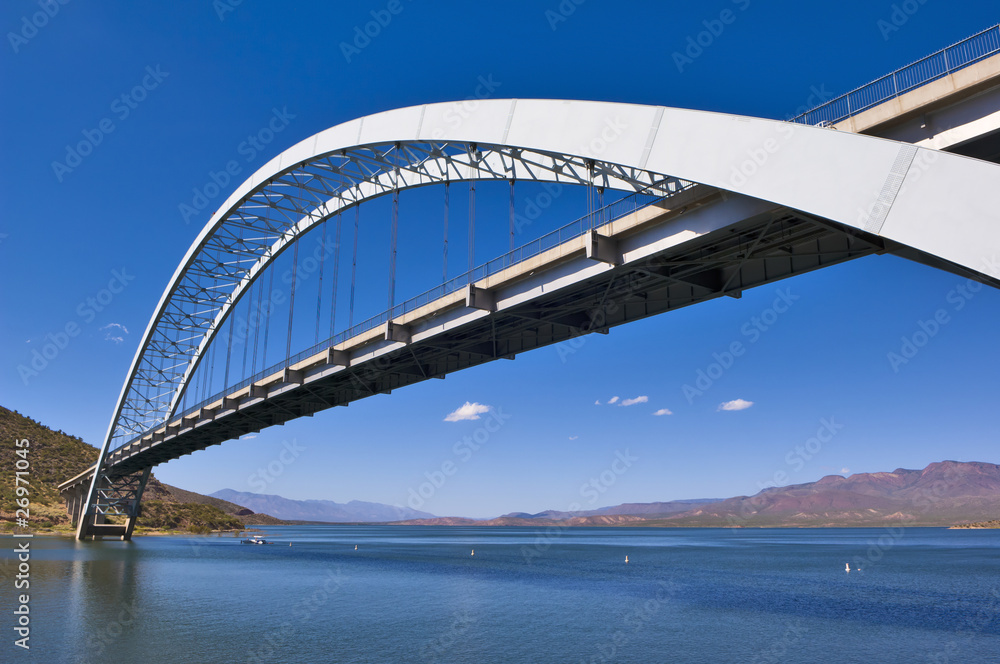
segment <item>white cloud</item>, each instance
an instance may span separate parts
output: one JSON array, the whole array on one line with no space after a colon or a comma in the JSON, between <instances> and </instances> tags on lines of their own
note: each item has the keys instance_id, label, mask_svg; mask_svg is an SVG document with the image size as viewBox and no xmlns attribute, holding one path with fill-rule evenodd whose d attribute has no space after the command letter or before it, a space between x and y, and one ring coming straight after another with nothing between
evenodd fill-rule
<instances>
[{"instance_id":1,"label":"white cloud","mask_svg":"<svg viewBox=\"0 0 1000 664\"><path fill-rule=\"evenodd\" d=\"M125 326L117 323L111 323L99 329L106 332L105 340L111 341L115 343L120 343L124 340L124 336L129 333Z\"/></svg>"},{"instance_id":2,"label":"white cloud","mask_svg":"<svg viewBox=\"0 0 1000 664\"><path fill-rule=\"evenodd\" d=\"M490 411L491 407L477 402L473 403L467 401L465 404L447 415L443 420L447 422L455 422L467 420L476 420L480 419L480 415Z\"/></svg>"},{"instance_id":3,"label":"white cloud","mask_svg":"<svg viewBox=\"0 0 1000 664\"><path fill-rule=\"evenodd\" d=\"M642 403L648 403L648 397L644 395L633 398L623 399L620 404L621 406L625 407Z\"/></svg>"},{"instance_id":4,"label":"white cloud","mask_svg":"<svg viewBox=\"0 0 1000 664\"><path fill-rule=\"evenodd\" d=\"M594 406L595 405L600 406L601 404L602 403L598 400L595 400Z\"/></svg>"},{"instance_id":5,"label":"white cloud","mask_svg":"<svg viewBox=\"0 0 1000 664\"><path fill-rule=\"evenodd\" d=\"M612 405L610 404L614 404L619 401L619 396L615 396L608 400L607 404Z\"/></svg>"},{"instance_id":6,"label":"white cloud","mask_svg":"<svg viewBox=\"0 0 1000 664\"><path fill-rule=\"evenodd\" d=\"M257 437L255 434L248 434L250 435L245 435L240 438L240 440L246 440L253 439Z\"/></svg>"},{"instance_id":7,"label":"white cloud","mask_svg":"<svg viewBox=\"0 0 1000 664\"><path fill-rule=\"evenodd\" d=\"M736 399L731 401L725 402L719 405L717 411L738 411L747 409L754 405L754 402L741 399Z\"/></svg>"},{"instance_id":8,"label":"white cloud","mask_svg":"<svg viewBox=\"0 0 1000 664\"><path fill-rule=\"evenodd\" d=\"M841 474L845 474L845 475L850 473L850 469L846 467L845 467L840 470Z\"/></svg>"},{"instance_id":9,"label":"white cloud","mask_svg":"<svg viewBox=\"0 0 1000 664\"><path fill-rule=\"evenodd\" d=\"M577 440L579 436L571 436L570 435L569 440L574 441L572 440Z\"/></svg>"},{"instance_id":10,"label":"white cloud","mask_svg":"<svg viewBox=\"0 0 1000 664\"><path fill-rule=\"evenodd\" d=\"M663 408L662 408L653 413L654 416L659 416L670 415L674 414L669 409Z\"/></svg>"}]
</instances>

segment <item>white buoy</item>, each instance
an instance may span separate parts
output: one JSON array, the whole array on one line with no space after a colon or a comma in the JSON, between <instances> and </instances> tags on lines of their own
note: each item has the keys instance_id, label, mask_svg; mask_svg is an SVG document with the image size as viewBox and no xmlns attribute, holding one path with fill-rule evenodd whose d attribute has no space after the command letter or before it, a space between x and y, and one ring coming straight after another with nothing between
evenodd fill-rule
<instances>
[{"instance_id":1,"label":"white buoy","mask_svg":"<svg viewBox=\"0 0 1000 664\"><path fill-rule=\"evenodd\" d=\"M849 563L845 563L845 570L848 574L851 570L849 566Z\"/></svg>"},{"instance_id":2,"label":"white buoy","mask_svg":"<svg viewBox=\"0 0 1000 664\"><path fill-rule=\"evenodd\" d=\"M474 548L473 550L472 548L471 555L472 556L476 555L475 554Z\"/></svg>"},{"instance_id":3,"label":"white buoy","mask_svg":"<svg viewBox=\"0 0 1000 664\"><path fill-rule=\"evenodd\" d=\"M629 562L628 556L626 555L625 559L625 563L628 564Z\"/></svg>"},{"instance_id":4,"label":"white buoy","mask_svg":"<svg viewBox=\"0 0 1000 664\"><path fill-rule=\"evenodd\" d=\"M355 548L355 550L358 550L358 546L356 543Z\"/></svg>"}]
</instances>

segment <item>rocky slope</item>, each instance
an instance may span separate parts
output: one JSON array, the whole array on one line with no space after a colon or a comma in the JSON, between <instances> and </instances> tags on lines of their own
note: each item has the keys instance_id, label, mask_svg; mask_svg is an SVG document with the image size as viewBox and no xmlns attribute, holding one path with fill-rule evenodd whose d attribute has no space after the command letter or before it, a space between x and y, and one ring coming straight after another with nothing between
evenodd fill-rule
<instances>
[{"instance_id":1,"label":"rocky slope","mask_svg":"<svg viewBox=\"0 0 1000 664\"><path fill-rule=\"evenodd\" d=\"M71 530L70 520L57 487L61 483L81 472L96 461L99 451L78 437L59 431L55 431L28 417L0 406L0 530L12 531L15 521L15 463L19 458L17 451L25 448L30 475L30 526L34 531L57 530L67 532ZM265 514L256 514L245 507L162 484L152 475L144 493L137 529L143 530L185 530L198 532L239 529L249 525L283 523ZM22 439L29 440L29 446L20 448L13 442Z\"/></svg>"},{"instance_id":2,"label":"rocky slope","mask_svg":"<svg viewBox=\"0 0 1000 664\"><path fill-rule=\"evenodd\" d=\"M978 462L943 461L930 464L922 470L897 469L891 472L862 473L844 477L838 475L828 476L815 482L767 489L753 496L739 496L659 519L659 525L800 526L862 526L905 525L942 526L970 520L988 520L1000 514L1000 465Z\"/></svg>"},{"instance_id":3,"label":"rocky slope","mask_svg":"<svg viewBox=\"0 0 1000 664\"><path fill-rule=\"evenodd\" d=\"M944 461L930 464L922 470L897 469L891 472L861 473L846 477L834 475L809 483L766 489L753 496L742 496L721 500L674 501L665 503L627 504L574 514L549 510L537 514L513 513L496 519L481 521L469 519L445 518L412 520L401 522L410 525L598 526L603 525L686 527L847 527L870 526L946 526L973 521L988 522L1000 515L1000 465L978 462Z\"/></svg>"}]
</instances>

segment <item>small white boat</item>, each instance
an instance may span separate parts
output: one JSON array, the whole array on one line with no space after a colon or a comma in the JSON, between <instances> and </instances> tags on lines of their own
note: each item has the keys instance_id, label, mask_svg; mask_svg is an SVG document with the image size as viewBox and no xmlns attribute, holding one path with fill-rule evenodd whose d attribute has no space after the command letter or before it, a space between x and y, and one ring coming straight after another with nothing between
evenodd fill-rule
<instances>
[{"instance_id":1,"label":"small white boat","mask_svg":"<svg viewBox=\"0 0 1000 664\"><path fill-rule=\"evenodd\" d=\"M254 535L247 539L241 540L241 544L250 544L261 545L270 543L260 535Z\"/></svg>"},{"instance_id":2,"label":"small white boat","mask_svg":"<svg viewBox=\"0 0 1000 664\"><path fill-rule=\"evenodd\" d=\"M851 570L849 566L849 563L845 563L845 571L849 573Z\"/></svg>"},{"instance_id":3,"label":"small white boat","mask_svg":"<svg viewBox=\"0 0 1000 664\"><path fill-rule=\"evenodd\" d=\"M472 548L471 555L472 556L476 555L475 554L474 548L473 550Z\"/></svg>"}]
</instances>

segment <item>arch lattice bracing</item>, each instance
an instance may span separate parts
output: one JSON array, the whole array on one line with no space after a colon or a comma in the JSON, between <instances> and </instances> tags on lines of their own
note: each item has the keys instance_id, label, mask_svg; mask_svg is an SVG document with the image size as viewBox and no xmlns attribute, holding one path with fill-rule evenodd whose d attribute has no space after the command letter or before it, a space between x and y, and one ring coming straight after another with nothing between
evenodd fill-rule
<instances>
[{"instance_id":1,"label":"arch lattice bracing","mask_svg":"<svg viewBox=\"0 0 1000 664\"><path fill-rule=\"evenodd\" d=\"M310 228L342 210L370 199L410 188L455 181L493 179L557 182L638 191L655 184L666 195L689 188L694 183L772 202L882 238L897 253L994 283L1000 278L1000 215L987 195L1000 172L996 165L891 141L782 122L670 108L595 102L543 100L492 100L479 102L474 112L464 103L435 104L389 111L338 125L304 140L266 164L236 190L203 229L174 274L151 319L122 390L102 451L99 469L107 453L161 424L176 412L181 395L209 344L240 298L277 256ZM112 508L120 492L98 472L92 484L86 508L102 513L101 499Z\"/></svg>"}]
</instances>

